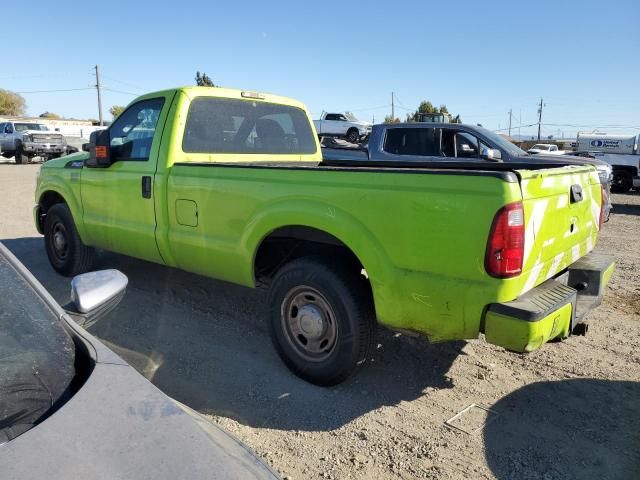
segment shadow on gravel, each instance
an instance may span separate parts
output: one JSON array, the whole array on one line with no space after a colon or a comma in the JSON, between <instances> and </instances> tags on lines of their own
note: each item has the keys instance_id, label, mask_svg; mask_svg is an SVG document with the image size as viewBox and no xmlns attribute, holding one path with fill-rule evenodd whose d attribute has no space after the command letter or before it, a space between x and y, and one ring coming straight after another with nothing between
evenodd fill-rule
<instances>
[{"instance_id":1,"label":"shadow on gravel","mask_svg":"<svg viewBox=\"0 0 640 480\"><path fill-rule=\"evenodd\" d=\"M614 202L613 207L612 214L635 215L640 217L640 205L628 204L615 204Z\"/></svg>"},{"instance_id":2,"label":"shadow on gravel","mask_svg":"<svg viewBox=\"0 0 640 480\"><path fill-rule=\"evenodd\" d=\"M566 381L543 382L528 385L506 396L491 408L499 413L497 419L484 427L484 440L487 463L497 479L640 479L640 383L632 382L589 379L575 379Z\"/></svg>"},{"instance_id":3,"label":"shadow on gravel","mask_svg":"<svg viewBox=\"0 0 640 480\"><path fill-rule=\"evenodd\" d=\"M428 389L452 388L447 373L465 342L430 345L424 340L395 335L384 330L380 331L378 348L371 364L350 381L333 388L322 388L311 385L292 375L280 361L272 346L266 326L266 292L244 288L111 253L102 253L95 268L118 268L130 278L127 293L119 308L107 318L90 328L91 332L124 358L167 394L201 412L227 416L247 425L286 430L325 431L335 429L368 412L384 406L417 399ZM57 275L49 265L41 237L4 240L5 245L27 266L60 303L65 303L69 297L69 279Z\"/></svg>"}]
</instances>

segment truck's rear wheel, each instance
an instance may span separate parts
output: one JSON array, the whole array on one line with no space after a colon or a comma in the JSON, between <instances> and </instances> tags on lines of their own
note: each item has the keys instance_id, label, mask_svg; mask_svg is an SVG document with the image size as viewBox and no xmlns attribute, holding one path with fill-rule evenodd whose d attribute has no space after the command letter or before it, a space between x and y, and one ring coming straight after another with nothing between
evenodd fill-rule
<instances>
[{"instance_id":1,"label":"truck's rear wheel","mask_svg":"<svg viewBox=\"0 0 640 480\"><path fill-rule=\"evenodd\" d=\"M625 193L629 191L633 186L633 178L630 172L624 171L614 171L613 176L611 187L611 191L615 193Z\"/></svg>"},{"instance_id":2,"label":"truck's rear wheel","mask_svg":"<svg viewBox=\"0 0 640 480\"><path fill-rule=\"evenodd\" d=\"M59 273L66 276L72 276L89 271L93 263L95 253L94 249L83 244L79 236L70 211L66 204L59 203L54 205L47 211L44 226L44 233L46 253L53 268Z\"/></svg>"},{"instance_id":3,"label":"truck's rear wheel","mask_svg":"<svg viewBox=\"0 0 640 480\"><path fill-rule=\"evenodd\" d=\"M342 382L368 359L373 349L376 335L376 323L369 286L359 273L329 265L319 257L304 257L286 264L275 276L270 293L270 329L273 342L282 360L293 373L314 384L328 386Z\"/></svg>"},{"instance_id":4,"label":"truck's rear wheel","mask_svg":"<svg viewBox=\"0 0 640 480\"><path fill-rule=\"evenodd\" d=\"M348 130L346 138L350 143L358 143L360 135L358 130L354 128L352 128Z\"/></svg>"}]
</instances>

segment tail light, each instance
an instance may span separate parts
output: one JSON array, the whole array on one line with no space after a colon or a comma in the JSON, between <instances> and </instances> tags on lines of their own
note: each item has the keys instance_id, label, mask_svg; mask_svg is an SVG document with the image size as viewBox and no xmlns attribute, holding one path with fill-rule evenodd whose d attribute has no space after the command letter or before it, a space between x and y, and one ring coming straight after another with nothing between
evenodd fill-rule
<instances>
[{"instance_id":1,"label":"tail light","mask_svg":"<svg viewBox=\"0 0 640 480\"><path fill-rule=\"evenodd\" d=\"M516 276L522 272L524 252L525 229L524 224L524 214L522 202L516 202L507 205L500 209L495 215L488 240L485 261L485 267L488 274L498 278L508 278Z\"/></svg>"},{"instance_id":2,"label":"tail light","mask_svg":"<svg viewBox=\"0 0 640 480\"><path fill-rule=\"evenodd\" d=\"M599 220L599 229L601 229L605 220L605 204L607 201L605 186L601 184L601 202Z\"/></svg>"}]
</instances>

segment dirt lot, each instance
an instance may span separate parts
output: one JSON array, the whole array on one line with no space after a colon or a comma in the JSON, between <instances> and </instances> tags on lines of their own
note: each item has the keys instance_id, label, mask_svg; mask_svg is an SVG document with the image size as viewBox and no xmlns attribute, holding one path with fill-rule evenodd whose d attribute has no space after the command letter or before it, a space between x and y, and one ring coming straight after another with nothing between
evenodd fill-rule
<instances>
[{"instance_id":1,"label":"dirt lot","mask_svg":"<svg viewBox=\"0 0 640 480\"><path fill-rule=\"evenodd\" d=\"M592 315L589 335L550 344L530 355L513 354L479 340L436 345L382 331L373 363L356 378L335 388L323 389L302 382L285 370L270 345L265 323L265 294L114 254L102 253L98 267L118 267L130 277L127 296L113 316L91 328L91 332L124 357L167 394L205 414L246 442L286 477L301 478L575 479L640 479L640 194L614 195L615 211L602 233L597 247L612 253L619 264L603 305ZM0 238L62 303L68 300L69 281L51 270L40 238L32 225L31 212L37 165L0 164ZM479 429L471 435L445 426L445 421L472 403L491 408L491 414L475 409L460 420L466 427Z\"/></svg>"}]
</instances>

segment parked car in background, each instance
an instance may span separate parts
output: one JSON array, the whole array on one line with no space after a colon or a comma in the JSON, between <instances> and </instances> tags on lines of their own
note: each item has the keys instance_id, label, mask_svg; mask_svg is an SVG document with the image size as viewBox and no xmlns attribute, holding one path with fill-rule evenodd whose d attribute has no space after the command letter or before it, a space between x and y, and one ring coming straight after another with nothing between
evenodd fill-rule
<instances>
[{"instance_id":1,"label":"parked car in background","mask_svg":"<svg viewBox=\"0 0 640 480\"><path fill-rule=\"evenodd\" d=\"M541 154L556 155L560 155L564 153L564 150L559 150L557 145L551 144L536 144L527 150L527 153L532 154Z\"/></svg>"},{"instance_id":2,"label":"parked car in background","mask_svg":"<svg viewBox=\"0 0 640 480\"><path fill-rule=\"evenodd\" d=\"M0 301L0 466L2 479L21 480L44 479L140 479L173 480L178 478L201 479L274 479L278 477L241 443L190 409L173 401L79 325L96 322L116 306L124 294L128 278L116 270L92 272L75 277L71 283L71 303L63 309L4 245L0 244L0 286L5 294Z\"/></svg>"},{"instance_id":3,"label":"parked car in background","mask_svg":"<svg viewBox=\"0 0 640 480\"><path fill-rule=\"evenodd\" d=\"M328 136L344 138L353 143L357 143L368 136L371 132L372 124L368 122L359 121L356 117L349 113L329 113L323 112L320 119L312 121L319 137Z\"/></svg>"},{"instance_id":4,"label":"parked car in background","mask_svg":"<svg viewBox=\"0 0 640 480\"><path fill-rule=\"evenodd\" d=\"M406 123L402 124L384 124L374 125L371 136L364 148L354 149L346 149L337 144L328 145L323 150L323 159L327 162L370 161L389 165L394 164L422 162L435 162L440 165L449 163L470 162L478 163L497 162L508 164L513 168L523 168L527 165L536 165L553 167L559 165L592 165L596 168L600 182L603 187L604 219L607 220L612 207L610 196L612 181L612 168L607 163L592 157L587 158L570 155L548 155L542 154L530 155L503 137L482 127L467 124L435 123L427 125L423 123Z\"/></svg>"},{"instance_id":5,"label":"parked car in background","mask_svg":"<svg viewBox=\"0 0 640 480\"><path fill-rule=\"evenodd\" d=\"M15 157L16 163L21 164L29 163L33 157L38 156L48 158L57 158L67 153L67 145L63 135L59 133L50 131L46 125L32 122L4 122L0 124L0 147L5 158Z\"/></svg>"},{"instance_id":6,"label":"parked car in background","mask_svg":"<svg viewBox=\"0 0 640 480\"><path fill-rule=\"evenodd\" d=\"M603 218L601 184L594 168L584 161L532 158L501 137L488 144L487 136L454 129L455 124L411 124L417 127L388 130L384 138L374 130L369 146L382 142L383 161L324 160L305 105L281 96L221 88L186 87L147 94L133 101L108 129L93 134L86 152L43 163L36 188L34 220L53 268L64 276L88 270L97 247L249 287L269 285L268 323L275 348L286 365L298 376L322 386L340 383L372 357L378 323L390 328L421 334L434 341L476 338L483 331L488 342L516 351L533 351L548 341L578 333L589 312L599 304L614 267L612 258L593 253ZM520 151L526 157L514 162L499 161Z\"/></svg>"}]
</instances>

